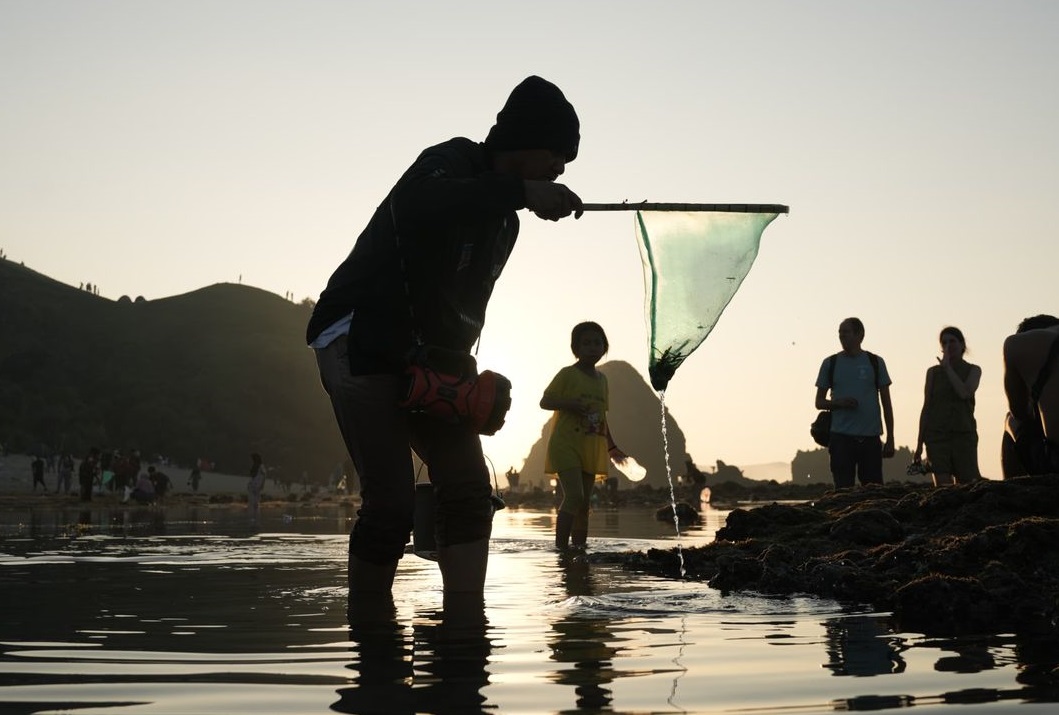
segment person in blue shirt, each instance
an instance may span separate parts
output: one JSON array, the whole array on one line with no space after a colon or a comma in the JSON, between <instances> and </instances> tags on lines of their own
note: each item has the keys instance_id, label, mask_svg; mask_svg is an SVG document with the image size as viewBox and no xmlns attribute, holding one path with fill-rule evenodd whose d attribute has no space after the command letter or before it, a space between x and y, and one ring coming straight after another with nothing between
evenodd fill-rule
<instances>
[{"instance_id":1,"label":"person in blue shirt","mask_svg":"<svg viewBox=\"0 0 1059 715\"><path fill-rule=\"evenodd\" d=\"M839 340L843 350L824 359L818 372L815 405L818 410L831 410L832 416L829 450L832 476L836 488L854 487L858 478L861 484L883 484L882 459L894 457L895 452L893 411L889 387L892 383L883 359L861 348L866 333L862 321L853 316L839 323Z\"/></svg>"}]
</instances>

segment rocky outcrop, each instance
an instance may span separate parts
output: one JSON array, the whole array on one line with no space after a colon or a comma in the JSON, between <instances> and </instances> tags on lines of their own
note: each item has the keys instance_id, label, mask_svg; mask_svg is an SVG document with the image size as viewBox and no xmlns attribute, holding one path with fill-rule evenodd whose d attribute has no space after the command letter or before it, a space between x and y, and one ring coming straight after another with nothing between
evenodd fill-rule
<instances>
[{"instance_id":1,"label":"rocky outcrop","mask_svg":"<svg viewBox=\"0 0 1059 715\"><path fill-rule=\"evenodd\" d=\"M753 509L733 509L713 544L682 550L687 577L724 591L748 590L771 594L807 593L892 611L900 628L936 635L1009 631L1059 633L1059 475L999 481L983 480L971 485L935 489L928 486L901 484L828 492L814 501L796 505L770 504ZM675 549L621 554L594 554L594 560L619 562L631 568L679 578L678 556Z\"/></svg>"}]
</instances>

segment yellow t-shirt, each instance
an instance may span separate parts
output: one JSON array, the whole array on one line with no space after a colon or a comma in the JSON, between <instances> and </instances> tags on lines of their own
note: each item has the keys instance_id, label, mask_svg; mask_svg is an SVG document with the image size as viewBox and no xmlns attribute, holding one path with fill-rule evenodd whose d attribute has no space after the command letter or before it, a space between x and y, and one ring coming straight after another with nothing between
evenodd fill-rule
<instances>
[{"instance_id":1,"label":"yellow t-shirt","mask_svg":"<svg viewBox=\"0 0 1059 715\"><path fill-rule=\"evenodd\" d=\"M573 365L564 368L558 372L544 392L545 396L560 399L579 399L591 405L592 409L589 414L583 415L568 411L554 411L551 421L551 431L545 463L545 472L551 474L578 468L585 473L604 475L608 473L609 467L606 414L608 407L608 386L606 376L596 370L595 376L588 375Z\"/></svg>"}]
</instances>

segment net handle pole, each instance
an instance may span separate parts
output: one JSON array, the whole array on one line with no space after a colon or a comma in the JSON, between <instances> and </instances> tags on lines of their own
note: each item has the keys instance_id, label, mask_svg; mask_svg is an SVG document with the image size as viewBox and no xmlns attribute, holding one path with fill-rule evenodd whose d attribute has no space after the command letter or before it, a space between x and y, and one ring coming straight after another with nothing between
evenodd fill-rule
<instances>
[{"instance_id":1,"label":"net handle pole","mask_svg":"<svg viewBox=\"0 0 1059 715\"><path fill-rule=\"evenodd\" d=\"M770 204L716 204L694 203L654 203L645 201L638 203L587 203L582 206L584 211L672 211L695 212L732 212L755 213L789 213L789 209L786 205Z\"/></svg>"}]
</instances>

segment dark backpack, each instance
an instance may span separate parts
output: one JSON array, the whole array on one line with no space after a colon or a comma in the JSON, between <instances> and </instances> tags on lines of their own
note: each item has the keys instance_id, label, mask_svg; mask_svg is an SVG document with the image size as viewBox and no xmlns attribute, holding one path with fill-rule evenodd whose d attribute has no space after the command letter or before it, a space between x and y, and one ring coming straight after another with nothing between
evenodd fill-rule
<instances>
[{"instance_id":1,"label":"dark backpack","mask_svg":"<svg viewBox=\"0 0 1059 715\"><path fill-rule=\"evenodd\" d=\"M829 446L832 419L831 410L820 411L810 427L810 433L814 441L819 445L825 447ZM879 388L879 357L871 352L865 351L869 358L874 373L876 388ZM835 369L837 358L837 353L829 357L828 376L828 386L833 387Z\"/></svg>"}]
</instances>

